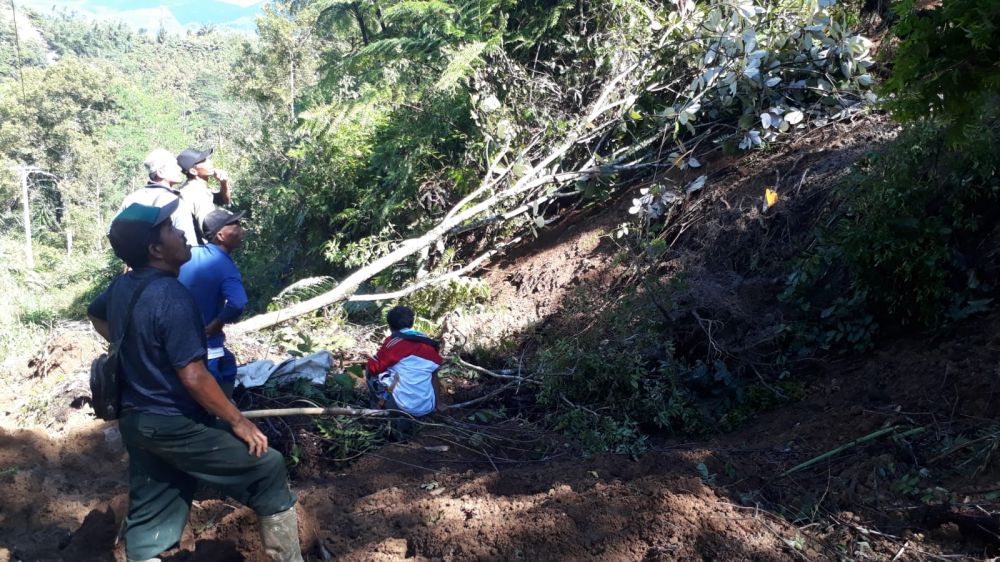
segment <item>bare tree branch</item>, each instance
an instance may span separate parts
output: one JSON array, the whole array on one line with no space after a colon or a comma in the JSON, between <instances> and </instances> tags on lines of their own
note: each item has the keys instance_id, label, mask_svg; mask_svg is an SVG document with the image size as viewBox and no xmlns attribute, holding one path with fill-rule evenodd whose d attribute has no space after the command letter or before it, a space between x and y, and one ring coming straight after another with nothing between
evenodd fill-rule
<instances>
[{"instance_id":1,"label":"bare tree branch","mask_svg":"<svg viewBox=\"0 0 1000 562\"><path fill-rule=\"evenodd\" d=\"M607 122L594 123L609 111L616 110L608 119L612 121L619 121L629 105L618 102L606 103L620 82L629 76L637 67L633 64L607 82L592 110L564 138L561 144L535 163L528 171L511 186L466 209L461 208L472 201L468 196L461 201L434 227L421 236L403 241L391 252L377 259L348 276L330 291L280 310L258 315L233 325L229 329L233 334L260 330L317 310L348 298L364 282L393 265L431 245L454 229L500 203L521 195L548 183L574 180L617 171L616 166L623 160L618 160L599 166L590 166L573 172L546 173L551 165L566 156L595 125L602 126Z\"/></svg>"},{"instance_id":2,"label":"bare tree branch","mask_svg":"<svg viewBox=\"0 0 1000 562\"><path fill-rule=\"evenodd\" d=\"M379 301L390 300L401 298L426 287L440 285L450 280L458 278L476 269L505 247L519 242L522 238L518 237L502 244L492 250L486 252L459 269L447 273L437 277L420 281L400 290L387 293L360 295L354 295L346 299L351 302Z\"/></svg>"},{"instance_id":3,"label":"bare tree branch","mask_svg":"<svg viewBox=\"0 0 1000 562\"><path fill-rule=\"evenodd\" d=\"M451 361L476 372L495 378L515 381L520 382L526 382L534 384L541 384L541 382L530 378L513 375L508 375L495 372L467 362L457 356L453 356Z\"/></svg>"}]
</instances>

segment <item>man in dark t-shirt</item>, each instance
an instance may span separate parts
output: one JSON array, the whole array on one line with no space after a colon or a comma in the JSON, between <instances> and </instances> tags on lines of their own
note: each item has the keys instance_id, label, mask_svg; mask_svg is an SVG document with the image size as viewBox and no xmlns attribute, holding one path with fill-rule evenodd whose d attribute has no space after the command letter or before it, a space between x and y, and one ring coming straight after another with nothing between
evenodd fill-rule
<instances>
[{"instance_id":1,"label":"man in dark t-shirt","mask_svg":"<svg viewBox=\"0 0 1000 562\"><path fill-rule=\"evenodd\" d=\"M131 268L91 303L87 312L96 330L110 342L125 334L119 354L122 379L122 414L118 424L129 455L129 508L125 523L126 554L129 562L160 560L156 556L179 542L197 483L208 484L258 512L265 552L277 562L303 562L299 547L294 495L289 490L283 455L268 447L266 436L229 401L205 366L206 342L203 321L189 292L177 281L178 268L192 256L184 234L169 220L178 205L176 199L163 207L133 204L122 210L112 223L108 236L115 252ZM127 307L136 291L140 292L126 326Z\"/></svg>"}]
</instances>

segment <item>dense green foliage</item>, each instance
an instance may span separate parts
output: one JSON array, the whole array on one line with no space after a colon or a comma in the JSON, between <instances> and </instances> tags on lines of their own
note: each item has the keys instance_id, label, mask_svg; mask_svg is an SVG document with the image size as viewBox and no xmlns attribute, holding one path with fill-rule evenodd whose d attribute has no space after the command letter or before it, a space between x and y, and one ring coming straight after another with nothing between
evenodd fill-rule
<instances>
[{"instance_id":1,"label":"dense green foliage","mask_svg":"<svg viewBox=\"0 0 1000 562\"><path fill-rule=\"evenodd\" d=\"M980 244L993 228L999 215L995 209L1000 193L1000 159L995 148L1000 140L1000 130L992 116L968 128L959 151L945 145L943 128L934 122L921 122L906 132L891 149L861 168L861 180L845 192L849 216L833 234L834 243L842 249L851 270L855 290L866 292L880 316L902 322L935 325L947 314L955 315L983 296L995 280L982 278L982 267L994 268L985 261Z\"/></svg>"},{"instance_id":2,"label":"dense green foliage","mask_svg":"<svg viewBox=\"0 0 1000 562\"><path fill-rule=\"evenodd\" d=\"M994 148L1000 139L1000 129L990 117L967 129L967 141L957 150L947 142L947 127L928 119L903 132L887 149L866 159L838 188L841 218L819 233L819 245L796 264L781 299L805 314L807 321L797 325L796 353L808 356L817 350L852 349L863 351L872 348L879 327L935 327L985 310L998 281L995 259L986 243L997 223L996 203L1000 194L1000 161Z\"/></svg>"},{"instance_id":3,"label":"dense green foliage","mask_svg":"<svg viewBox=\"0 0 1000 562\"><path fill-rule=\"evenodd\" d=\"M495 207L496 214L521 210L501 220L484 220L475 232L475 249L482 250L497 241L528 234L544 223L556 196L602 198L627 184L636 171L696 167L708 139L735 151L760 145L859 103L873 80L869 74L868 41L852 33L830 10L813 1L759 6L718 2L662 5L633 2L518 1L416 2L389 0L381 2L279 2L269 5L259 22L260 44L244 47L233 90L268 116L259 134L244 140L244 150L259 181L237 196L254 207L257 228L245 260L256 300L263 302L298 276L340 275L387 253L401 240L426 231L470 193L484 199L524 179L599 165L597 173L579 175L583 181L553 180ZM450 262L445 243L372 280L375 288L397 288L421 271L438 271ZM645 205L651 213L693 185L660 183ZM550 168L531 168L559 149Z\"/></svg>"},{"instance_id":4,"label":"dense green foliage","mask_svg":"<svg viewBox=\"0 0 1000 562\"><path fill-rule=\"evenodd\" d=\"M4 256L10 256L2 277L0 357L13 359L33 339L63 317L81 318L87 295L92 295L121 266L110 259L104 235L107 225L126 193L145 184L142 162L149 150L160 145L178 151L187 146L215 145L221 163L238 158L230 134L239 137L251 124L256 114L225 96L229 68L238 52L237 36L217 31L153 40L118 24L92 23L64 11L18 17L22 68L19 73L9 11L0 10L0 202L0 226ZM20 168L29 166L28 187L35 271L27 270L22 231Z\"/></svg>"},{"instance_id":5,"label":"dense green foliage","mask_svg":"<svg viewBox=\"0 0 1000 562\"><path fill-rule=\"evenodd\" d=\"M917 0L899 0L892 5L899 19L894 28L894 33L901 41L893 56L891 76L885 84L885 90L893 95L889 105L896 115L907 120L921 119L929 113L952 126L952 137L961 135L963 126L976 122L983 107L997 105L1000 92L1000 22L1000 4L992 0L952 0L930 9L918 10Z\"/></svg>"},{"instance_id":6,"label":"dense green foliage","mask_svg":"<svg viewBox=\"0 0 1000 562\"><path fill-rule=\"evenodd\" d=\"M5 9L0 11L0 79L6 79L17 76L19 66L28 68L42 66L45 62L45 51L43 45L33 37L22 34L27 30L18 30L20 33L15 33L14 23L9 12ZM18 43L20 43L20 52L18 52Z\"/></svg>"},{"instance_id":7,"label":"dense green foliage","mask_svg":"<svg viewBox=\"0 0 1000 562\"><path fill-rule=\"evenodd\" d=\"M961 0L919 12L912 1L897 2L895 8L900 20L894 31L902 40L895 48L892 73L884 88L892 94L886 104L908 126L889 147L865 160L838 190L843 216L820 234L821 244L791 273L784 299L818 315L803 329L805 352L813 344L825 349L844 346L869 349L878 326L936 327L986 309L999 279L988 241L1000 215L995 209L1000 191L1000 157L996 149L1000 136L1000 72L996 66L1000 9L995 2ZM834 300L820 296L838 294Z\"/></svg>"},{"instance_id":8,"label":"dense green foliage","mask_svg":"<svg viewBox=\"0 0 1000 562\"><path fill-rule=\"evenodd\" d=\"M556 425L580 436L588 448L609 449L624 453L635 452L642 447L643 432L655 428L686 433L704 432L726 408L734 405L734 388L718 377L718 365L699 371L675 357L671 341L661 338L662 329L648 305L637 299L621 309L604 310L597 318L590 318L588 312L600 304L579 299L567 305L567 314L577 317L582 329L571 336L562 332L545 343L537 358L537 369L546 374L540 400L555 411ZM717 400L703 400L701 411L696 407L694 390L685 383L699 376L708 377L700 387L709 392L715 391ZM626 308L637 314L623 313Z\"/></svg>"}]
</instances>

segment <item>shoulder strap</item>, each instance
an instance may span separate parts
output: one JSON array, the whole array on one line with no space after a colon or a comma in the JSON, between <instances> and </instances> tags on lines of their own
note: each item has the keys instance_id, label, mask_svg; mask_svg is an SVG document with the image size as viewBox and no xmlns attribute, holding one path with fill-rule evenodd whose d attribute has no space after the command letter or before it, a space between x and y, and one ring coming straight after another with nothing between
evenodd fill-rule
<instances>
[{"instance_id":1,"label":"shoulder strap","mask_svg":"<svg viewBox=\"0 0 1000 562\"><path fill-rule=\"evenodd\" d=\"M126 313L121 334L116 342L116 345L119 349L128 331L129 325L134 308L139 298L148 285L153 281L159 277L155 276L152 276L143 280L142 280L134 291L130 300Z\"/></svg>"},{"instance_id":2,"label":"shoulder strap","mask_svg":"<svg viewBox=\"0 0 1000 562\"><path fill-rule=\"evenodd\" d=\"M196 242L200 245L209 243L203 229L201 222L198 218L193 208L191 208L191 215L194 228L195 234L197 238Z\"/></svg>"}]
</instances>

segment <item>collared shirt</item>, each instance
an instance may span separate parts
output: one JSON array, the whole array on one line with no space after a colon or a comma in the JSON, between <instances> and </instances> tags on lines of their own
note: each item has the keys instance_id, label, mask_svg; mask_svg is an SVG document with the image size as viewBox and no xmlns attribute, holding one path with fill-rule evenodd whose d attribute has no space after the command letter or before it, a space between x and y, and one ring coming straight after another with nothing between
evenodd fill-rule
<instances>
[{"instance_id":1,"label":"collared shirt","mask_svg":"<svg viewBox=\"0 0 1000 562\"><path fill-rule=\"evenodd\" d=\"M206 356L206 344L203 324L191 295L173 275L150 267L130 271L118 278L88 306L88 314L108 322L113 340L117 339L126 328L123 323L134 291L141 282L151 279L135 305L120 352L122 374L124 382L122 389L122 408L160 415L181 415L197 418L206 417L207 413L191 396L180 380L176 370Z\"/></svg>"},{"instance_id":2,"label":"collared shirt","mask_svg":"<svg viewBox=\"0 0 1000 562\"><path fill-rule=\"evenodd\" d=\"M206 181L196 177L190 180L181 187L180 192L180 197L187 202L192 211L194 218L200 231L206 216L214 210L220 202L220 198L219 194L211 191ZM204 243L208 241L204 240L198 243Z\"/></svg>"},{"instance_id":3,"label":"collared shirt","mask_svg":"<svg viewBox=\"0 0 1000 562\"><path fill-rule=\"evenodd\" d=\"M162 207L176 199L181 200L175 212L171 215L171 220L175 227L184 232L188 245L198 245L199 240L195 226L193 212L188 202L181 198L181 192L162 184L150 181L145 187L126 196L121 207L123 209L134 203L150 206Z\"/></svg>"},{"instance_id":4,"label":"collared shirt","mask_svg":"<svg viewBox=\"0 0 1000 562\"><path fill-rule=\"evenodd\" d=\"M239 270L227 252L214 244L192 247L192 258L181 267L178 279L191 293L206 326L214 320L220 320L224 323L229 323L239 318L248 301ZM222 347L226 336L221 332L207 339L210 348Z\"/></svg>"}]
</instances>

